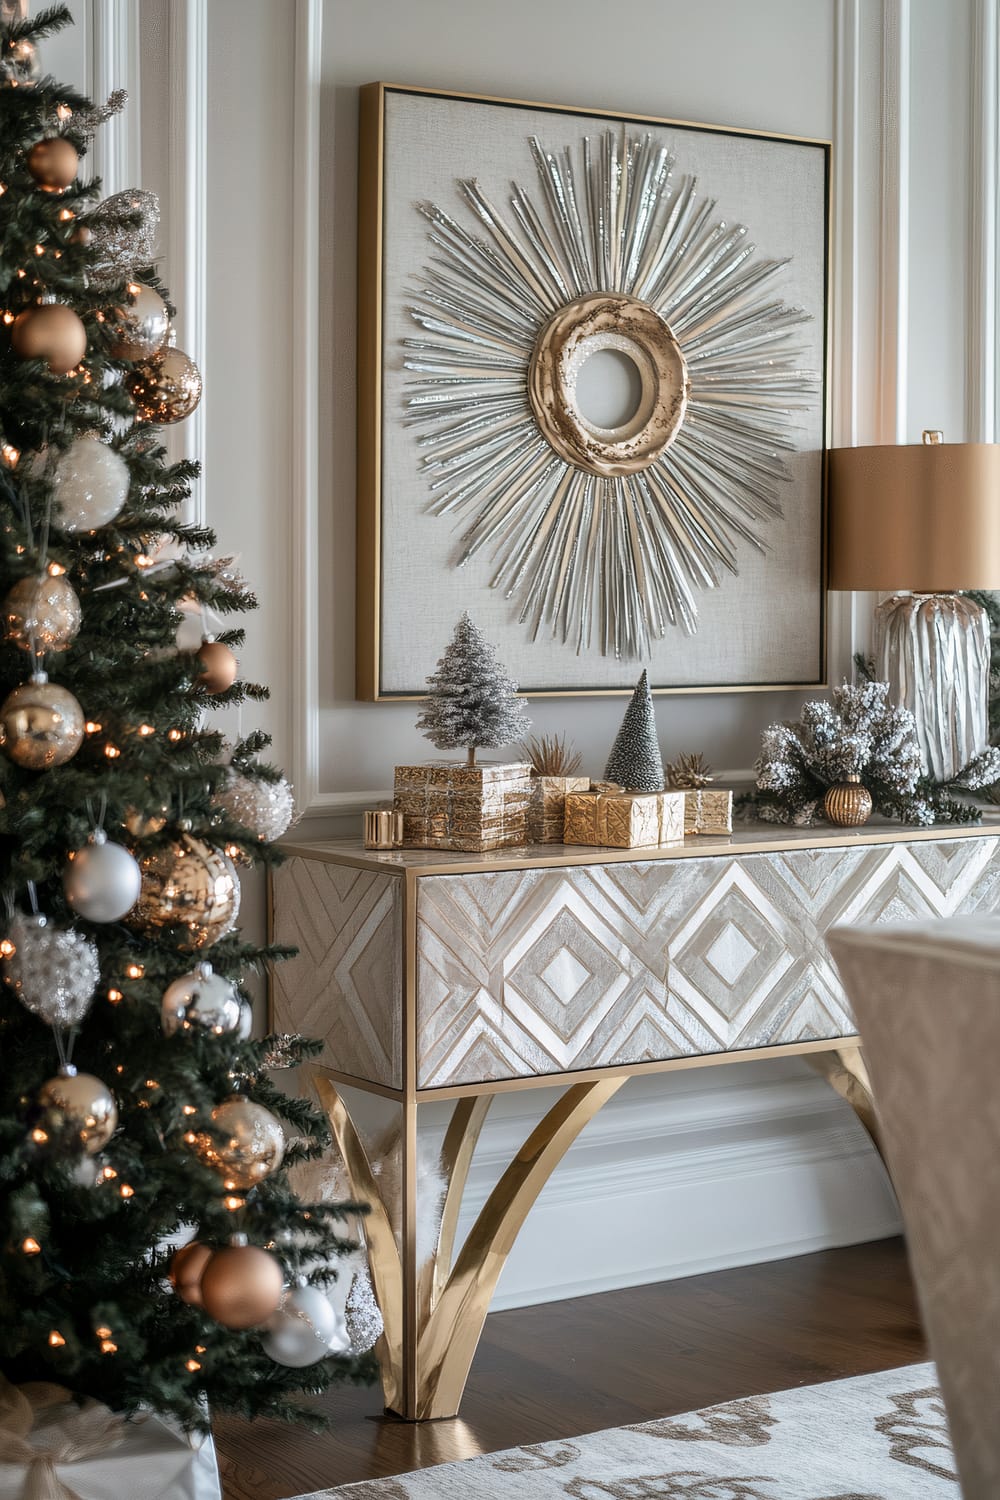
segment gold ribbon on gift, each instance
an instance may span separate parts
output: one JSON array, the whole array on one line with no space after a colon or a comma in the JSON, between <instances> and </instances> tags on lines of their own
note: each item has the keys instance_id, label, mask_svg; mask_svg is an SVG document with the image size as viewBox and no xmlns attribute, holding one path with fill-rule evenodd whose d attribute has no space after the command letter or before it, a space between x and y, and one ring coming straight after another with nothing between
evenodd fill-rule
<instances>
[{"instance_id":1,"label":"gold ribbon on gift","mask_svg":"<svg viewBox=\"0 0 1000 1500\"><path fill-rule=\"evenodd\" d=\"M124 1420L98 1401L87 1397L78 1405L70 1391L53 1383L26 1383L16 1387L0 1375L0 1463L27 1466L20 1500L81 1500L76 1492L60 1480L55 1468L105 1453L123 1440L125 1428ZM64 1406L69 1408L64 1418L44 1423L44 1443L37 1446L27 1440L35 1427L37 1415Z\"/></svg>"}]
</instances>

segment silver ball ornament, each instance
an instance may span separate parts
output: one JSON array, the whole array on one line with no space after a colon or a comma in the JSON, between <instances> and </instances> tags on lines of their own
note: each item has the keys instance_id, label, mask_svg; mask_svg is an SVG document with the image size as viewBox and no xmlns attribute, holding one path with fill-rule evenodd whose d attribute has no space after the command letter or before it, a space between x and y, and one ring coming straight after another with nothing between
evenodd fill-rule
<instances>
[{"instance_id":1,"label":"silver ball ornament","mask_svg":"<svg viewBox=\"0 0 1000 1500\"><path fill-rule=\"evenodd\" d=\"M80 1023L89 1008L100 974L99 955L94 944L81 933L52 925L44 914L16 914L9 928L5 948L9 947L2 965L3 978L26 1008L52 1026L71 1027Z\"/></svg>"},{"instance_id":2,"label":"silver ball ornament","mask_svg":"<svg viewBox=\"0 0 1000 1500\"><path fill-rule=\"evenodd\" d=\"M331 1344L338 1336L343 1319L336 1313L326 1295L319 1289L306 1285L291 1287L284 1295L281 1305L262 1333L260 1340L266 1354L277 1363L290 1368L301 1368L311 1365L328 1356L331 1351Z\"/></svg>"},{"instance_id":3,"label":"silver ball ornament","mask_svg":"<svg viewBox=\"0 0 1000 1500\"><path fill-rule=\"evenodd\" d=\"M120 920L133 908L140 894L141 876L139 866L130 852L121 845L109 841L103 830L97 829L91 836L87 844L74 853L64 873L63 883L66 900L77 914L92 922L105 923Z\"/></svg>"},{"instance_id":4,"label":"silver ball ornament","mask_svg":"<svg viewBox=\"0 0 1000 1500\"><path fill-rule=\"evenodd\" d=\"M155 289L141 283L133 282L126 287L128 301L114 310L108 319L113 341L110 346L110 352L115 358L132 361L148 359L157 354L165 343L169 329L169 319L165 301Z\"/></svg>"},{"instance_id":5,"label":"silver ball ornament","mask_svg":"<svg viewBox=\"0 0 1000 1500\"><path fill-rule=\"evenodd\" d=\"M242 1005L234 983L214 972L210 963L202 962L192 971L173 981L163 993L161 1009L161 1022L164 1035L173 1036L179 1031L204 1031L217 1036L239 1031L242 1020Z\"/></svg>"},{"instance_id":6,"label":"silver ball ornament","mask_svg":"<svg viewBox=\"0 0 1000 1500\"><path fill-rule=\"evenodd\" d=\"M79 1074L69 1065L42 1086L37 1097L38 1103L55 1121L60 1128L75 1130L87 1154L95 1155L108 1143L117 1125L118 1115L113 1096L101 1080L89 1074Z\"/></svg>"},{"instance_id":7,"label":"silver ball ornament","mask_svg":"<svg viewBox=\"0 0 1000 1500\"><path fill-rule=\"evenodd\" d=\"M365 1267L356 1273L345 1306L345 1320L351 1353L357 1356L365 1353L372 1348L384 1331L383 1317L376 1300L369 1272Z\"/></svg>"},{"instance_id":8,"label":"silver ball ornament","mask_svg":"<svg viewBox=\"0 0 1000 1500\"><path fill-rule=\"evenodd\" d=\"M224 786L214 797L214 805L222 811L234 822L247 829L261 842L270 843L281 837L291 824L294 813L294 800L291 785L283 778L276 782L250 777L231 770Z\"/></svg>"},{"instance_id":9,"label":"silver ball ornament","mask_svg":"<svg viewBox=\"0 0 1000 1500\"><path fill-rule=\"evenodd\" d=\"M110 523L122 510L128 497L130 478L128 466L117 452L97 436L86 434L75 439L58 459L52 478L53 525L64 532L90 531Z\"/></svg>"}]
</instances>

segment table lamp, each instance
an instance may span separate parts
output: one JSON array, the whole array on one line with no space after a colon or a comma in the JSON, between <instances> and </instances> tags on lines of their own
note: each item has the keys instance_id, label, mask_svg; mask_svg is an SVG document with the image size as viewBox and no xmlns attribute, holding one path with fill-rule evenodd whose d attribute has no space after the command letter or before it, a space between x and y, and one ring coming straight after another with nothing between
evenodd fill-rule
<instances>
[{"instance_id":1,"label":"table lamp","mask_svg":"<svg viewBox=\"0 0 1000 1500\"><path fill-rule=\"evenodd\" d=\"M941 432L924 431L922 444L832 449L829 453L829 585L830 589L893 591L875 610L873 650L877 678L889 682L892 698L912 710L926 769L936 780L948 781L988 746L989 620L982 607L955 591L1000 587L1000 444L944 444Z\"/></svg>"}]
</instances>

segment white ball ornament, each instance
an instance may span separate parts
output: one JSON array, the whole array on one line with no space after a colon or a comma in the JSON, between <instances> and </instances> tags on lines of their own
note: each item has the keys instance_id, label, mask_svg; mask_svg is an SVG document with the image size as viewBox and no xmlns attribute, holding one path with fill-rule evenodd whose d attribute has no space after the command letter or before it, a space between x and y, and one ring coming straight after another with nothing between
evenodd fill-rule
<instances>
[{"instance_id":1,"label":"white ball ornament","mask_svg":"<svg viewBox=\"0 0 1000 1500\"><path fill-rule=\"evenodd\" d=\"M98 828L90 837L87 844L75 852L64 874L64 893L67 901L77 914L92 922L104 923L118 921L129 912L138 899L141 886L141 871L131 853L121 845L109 841L103 830Z\"/></svg>"},{"instance_id":2,"label":"white ball ornament","mask_svg":"<svg viewBox=\"0 0 1000 1500\"><path fill-rule=\"evenodd\" d=\"M294 800L291 785L283 778L274 783L257 777L250 777L231 770L225 784L213 799L215 806L227 814L232 820L248 830L261 842L273 842L282 836L291 824L294 813Z\"/></svg>"},{"instance_id":3,"label":"white ball ornament","mask_svg":"<svg viewBox=\"0 0 1000 1500\"><path fill-rule=\"evenodd\" d=\"M26 1008L52 1026L67 1028L79 1024L89 1008L100 974L99 958L95 945L82 934L70 929L57 928L41 913L19 914L15 916L8 929L2 968L3 978Z\"/></svg>"},{"instance_id":4,"label":"white ball ornament","mask_svg":"<svg viewBox=\"0 0 1000 1500\"><path fill-rule=\"evenodd\" d=\"M274 1362L290 1368L304 1368L328 1356L331 1352L339 1352L340 1339L347 1336L342 1329L343 1317L337 1314L325 1294L319 1289L306 1285L291 1287L284 1295L281 1305L260 1337L265 1352ZM339 1344L336 1351L330 1347L335 1343Z\"/></svg>"},{"instance_id":5,"label":"white ball ornament","mask_svg":"<svg viewBox=\"0 0 1000 1500\"><path fill-rule=\"evenodd\" d=\"M115 450L96 436L87 434L75 439L58 459L53 476L53 523L59 530L69 533L93 530L110 523L122 510L128 497L130 478L127 464Z\"/></svg>"},{"instance_id":6,"label":"white ball ornament","mask_svg":"<svg viewBox=\"0 0 1000 1500\"><path fill-rule=\"evenodd\" d=\"M241 1026L243 1006L234 984L223 976L215 974L210 963L202 962L192 971L172 982L163 994L161 1012L162 1030L167 1037L182 1031L204 1031L216 1036L237 1032Z\"/></svg>"}]
</instances>

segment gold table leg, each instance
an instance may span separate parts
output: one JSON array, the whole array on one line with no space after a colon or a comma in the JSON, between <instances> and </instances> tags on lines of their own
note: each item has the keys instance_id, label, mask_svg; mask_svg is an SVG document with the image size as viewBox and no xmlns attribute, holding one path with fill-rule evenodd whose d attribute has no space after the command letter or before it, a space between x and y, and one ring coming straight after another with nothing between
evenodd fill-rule
<instances>
[{"instance_id":1,"label":"gold table leg","mask_svg":"<svg viewBox=\"0 0 1000 1500\"><path fill-rule=\"evenodd\" d=\"M884 1163L884 1155L874 1105L870 1080L860 1045L855 1044L810 1054L808 1060L815 1070L822 1074L831 1087L850 1105L868 1133Z\"/></svg>"},{"instance_id":2,"label":"gold table leg","mask_svg":"<svg viewBox=\"0 0 1000 1500\"><path fill-rule=\"evenodd\" d=\"M317 1074L316 1087L346 1165L353 1194L371 1206L365 1224L375 1292L386 1327L377 1347L387 1408L412 1421L455 1417L497 1281L522 1225L545 1182L585 1125L626 1081L622 1076L570 1085L540 1121L498 1181L455 1258L454 1249L458 1218L471 1160L490 1103L488 1095L456 1102L441 1153L447 1184L435 1251L425 1265L417 1266L413 1214L403 1210L406 1233L398 1240L375 1174L340 1093L331 1080ZM404 1131L415 1131L416 1112L404 1111ZM404 1141L404 1151L413 1161L416 1143Z\"/></svg>"}]
</instances>

